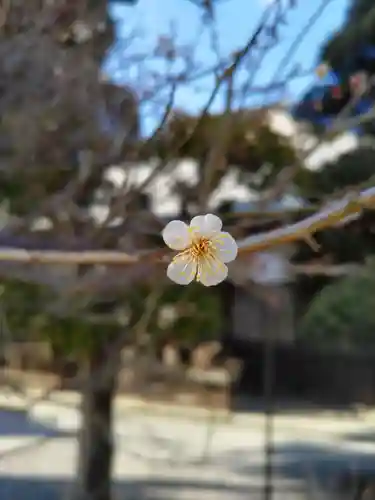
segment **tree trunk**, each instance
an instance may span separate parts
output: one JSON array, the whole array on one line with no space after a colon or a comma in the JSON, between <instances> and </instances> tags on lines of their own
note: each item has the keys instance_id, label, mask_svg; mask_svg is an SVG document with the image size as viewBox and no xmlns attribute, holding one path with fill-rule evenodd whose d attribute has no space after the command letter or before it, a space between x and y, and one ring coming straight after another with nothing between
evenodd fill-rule
<instances>
[{"instance_id":1,"label":"tree trunk","mask_svg":"<svg viewBox=\"0 0 375 500\"><path fill-rule=\"evenodd\" d=\"M113 454L113 445L112 426L113 408L119 363L113 359L108 360L106 345L101 345L91 352L88 362L88 381L83 389L81 415L82 422L78 454L78 484L76 500L111 500L111 477Z\"/></svg>"}]
</instances>

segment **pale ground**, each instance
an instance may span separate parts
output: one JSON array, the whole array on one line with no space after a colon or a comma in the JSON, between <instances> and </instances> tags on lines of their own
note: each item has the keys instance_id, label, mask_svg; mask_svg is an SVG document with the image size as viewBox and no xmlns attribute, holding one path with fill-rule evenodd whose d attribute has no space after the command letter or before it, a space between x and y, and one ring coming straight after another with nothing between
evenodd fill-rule
<instances>
[{"instance_id":1,"label":"pale ground","mask_svg":"<svg viewBox=\"0 0 375 500\"><path fill-rule=\"evenodd\" d=\"M126 500L259 500L263 477L263 420L260 414L235 418L230 422L213 422L209 418L166 416L149 416L142 412L119 406L115 420L117 453L115 467L115 477L119 484L118 498ZM345 498L343 494L323 496L320 484L330 488L341 471L351 468L375 470L375 418L370 413L358 418L333 415L300 417L293 415L278 418L276 425L276 449L274 458L276 479L274 500L288 500ZM44 403L35 406L27 415L7 409L0 410L0 498L15 500L54 500L67 498L75 465L75 431L79 425L76 409ZM0 398L0 407L12 406L8 397ZM306 495L306 487L313 492Z\"/></svg>"}]
</instances>

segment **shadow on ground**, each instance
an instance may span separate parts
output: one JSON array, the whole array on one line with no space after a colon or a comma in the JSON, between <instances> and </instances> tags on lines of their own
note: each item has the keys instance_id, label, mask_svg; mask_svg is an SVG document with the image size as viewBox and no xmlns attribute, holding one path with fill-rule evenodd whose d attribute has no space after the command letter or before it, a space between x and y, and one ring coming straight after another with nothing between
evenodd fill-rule
<instances>
[{"instance_id":1,"label":"shadow on ground","mask_svg":"<svg viewBox=\"0 0 375 500\"><path fill-rule=\"evenodd\" d=\"M239 486L229 485L221 481L209 482L166 480L144 480L118 482L114 487L114 498L130 500L190 500L194 499L201 500L249 500L261 500L261 489L247 486ZM61 500L69 497L69 493L72 489L72 484L66 481L50 479L21 477L13 478L0 478L0 498L14 500ZM291 491L289 487L287 492L280 492L277 497L278 500L300 500L304 498L299 491Z\"/></svg>"},{"instance_id":2,"label":"shadow on ground","mask_svg":"<svg viewBox=\"0 0 375 500\"><path fill-rule=\"evenodd\" d=\"M276 445L273 455L273 474L278 485L275 500L298 500L316 498L302 495L301 490L310 491L314 489L320 492L336 492L338 496L331 495L317 498L341 499L354 498L351 494L357 487L357 477L375 477L375 453L369 453L346 451L340 448L340 442L323 444L291 441ZM146 478L135 481L125 481L115 486L119 493L116 498L130 500L232 500L261 500L261 488L241 486L241 482L247 481L251 478L261 478L256 484L260 484L264 473L263 450L247 449L243 447L211 455L209 466L217 470L217 479L213 481L205 481L198 476L200 468L197 468L197 480L150 479ZM57 500L68 498L67 493L71 487L68 481L64 482L51 477L1 476L1 462L0 464L0 499L23 500ZM16 411L0 410L0 437L13 436L58 438L68 435L31 420L25 411ZM168 443L158 438L154 443L157 449L168 447ZM226 474L235 474L236 478L230 485L226 480ZM193 461L185 466L198 465L204 469L206 464ZM287 491L279 487L283 480L289 483ZM298 485L299 492L291 488L290 484ZM366 432L361 437L366 440ZM154 453L151 459L155 460Z\"/></svg>"},{"instance_id":3,"label":"shadow on ground","mask_svg":"<svg viewBox=\"0 0 375 500\"><path fill-rule=\"evenodd\" d=\"M342 450L338 445L290 442L283 444L278 444L273 451L273 463L272 472L275 479L287 479L299 482L305 491L317 491L321 494L336 494L340 499L355 498L355 493L362 484L375 483L375 453L368 453ZM232 472L246 477L264 473L264 466L255 464L250 462L248 453L243 449L231 450L230 456L221 456L220 461L232 464Z\"/></svg>"},{"instance_id":4,"label":"shadow on ground","mask_svg":"<svg viewBox=\"0 0 375 500\"><path fill-rule=\"evenodd\" d=\"M306 400L305 402L301 398L297 400L283 398L275 398L273 402L275 412L280 415L307 416L311 416L324 413L345 415L357 415L359 410L358 405L350 403L334 404L324 404ZM235 395L232 400L231 405L232 412L241 413L260 413L264 412L264 397L252 397L241 395Z\"/></svg>"},{"instance_id":5,"label":"shadow on ground","mask_svg":"<svg viewBox=\"0 0 375 500\"><path fill-rule=\"evenodd\" d=\"M49 427L31 419L26 410L4 410L0 408L0 437L53 437L66 437L70 433L54 429L53 426Z\"/></svg>"},{"instance_id":6,"label":"shadow on ground","mask_svg":"<svg viewBox=\"0 0 375 500\"><path fill-rule=\"evenodd\" d=\"M273 455L273 482L276 493L273 500L310 500L316 498L334 500L352 500L357 489L359 476L374 476L375 466L375 455L344 452L333 446L316 445L307 443L289 443L278 446ZM193 479L177 478L143 478L119 482L115 487L118 494L113 498L131 500L248 500L261 500L264 469L262 452L256 452L242 448L232 450L227 453L220 453L213 457L210 466L217 470L214 480L205 479L204 470L207 464L201 463L202 477L198 467L195 472ZM14 500L61 500L68 497L72 487L71 482L58 479L51 475L36 476L18 475L1 475L0 467L0 498ZM176 470L176 475L183 471L180 465ZM186 468L192 471L187 463Z\"/></svg>"},{"instance_id":7,"label":"shadow on ground","mask_svg":"<svg viewBox=\"0 0 375 500\"><path fill-rule=\"evenodd\" d=\"M375 442L375 429L370 431L368 430L360 432L355 432L346 434L343 438L344 440L351 441L359 443L363 443L374 444Z\"/></svg>"}]
</instances>

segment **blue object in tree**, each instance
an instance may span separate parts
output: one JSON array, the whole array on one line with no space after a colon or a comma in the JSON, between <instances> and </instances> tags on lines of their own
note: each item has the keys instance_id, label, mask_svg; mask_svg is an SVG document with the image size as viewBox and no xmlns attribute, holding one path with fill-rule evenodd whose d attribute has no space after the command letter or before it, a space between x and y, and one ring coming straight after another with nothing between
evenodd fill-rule
<instances>
[{"instance_id":1,"label":"blue object in tree","mask_svg":"<svg viewBox=\"0 0 375 500\"><path fill-rule=\"evenodd\" d=\"M356 103L355 104L353 110L353 115L356 116L366 113L371 110L374 106L375 104L373 100L369 98L365 97L363 97Z\"/></svg>"},{"instance_id":2,"label":"blue object in tree","mask_svg":"<svg viewBox=\"0 0 375 500\"><path fill-rule=\"evenodd\" d=\"M365 135L365 133L362 127L358 126L358 127L351 129L351 132L355 135L361 137Z\"/></svg>"},{"instance_id":3,"label":"blue object in tree","mask_svg":"<svg viewBox=\"0 0 375 500\"><path fill-rule=\"evenodd\" d=\"M370 46L364 46L362 49L362 56L371 60L375 60L375 46L374 46L368 45Z\"/></svg>"},{"instance_id":4,"label":"blue object in tree","mask_svg":"<svg viewBox=\"0 0 375 500\"><path fill-rule=\"evenodd\" d=\"M352 116L357 117L359 117L367 113L372 109L373 109L375 104L373 99L368 98L362 98L359 102L355 104L352 114ZM360 136L364 135L365 133L364 127L362 125L358 125L355 129L352 130L353 133ZM373 126L371 125L375 124L375 120L371 122L367 121L366 124L369 126Z\"/></svg>"},{"instance_id":5,"label":"blue object in tree","mask_svg":"<svg viewBox=\"0 0 375 500\"><path fill-rule=\"evenodd\" d=\"M328 127L332 124L334 118L331 116L329 116L321 114L316 113L312 121L313 124L321 126Z\"/></svg>"},{"instance_id":6,"label":"blue object in tree","mask_svg":"<svg viewBox=\"0 0 375 500\"><path fill-rule=\"evenodd\" d=\"M314 103L323 99L325 92L325 87L317 85L314 85L304 96L302 100L302 103Z\"/></svg>"},{"instance_id":7,"label":"blue object in tree","mask_svg":"<svg viewBox=\"0 0 375 500\"><path fill-rule=\"evenodd\" d=\"M340 85L340 79L336 72L331 69L327 73L324 77L320 78L320 82L323 87L330 86L335 86Z\"/></svg>"},{"instance_id":8,"label":"blue object in tree","mask_svg":"<svg viewBox=\"0 0 375 500\"><path fill-rule=\"evenodd\" d=\"M301 120L309 122L316 125L325 126L329 125L333 118L324 114L316 108L314 100L309 100L307 101L303 101L293 108L292 107L291 113L293 117L297 120Z\"/></svg>"}]
</instances>

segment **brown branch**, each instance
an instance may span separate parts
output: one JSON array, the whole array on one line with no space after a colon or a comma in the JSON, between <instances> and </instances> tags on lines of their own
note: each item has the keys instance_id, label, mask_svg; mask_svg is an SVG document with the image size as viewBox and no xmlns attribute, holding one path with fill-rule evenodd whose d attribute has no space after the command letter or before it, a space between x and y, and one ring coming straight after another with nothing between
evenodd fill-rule
<instances>
[{"instance_id":1,"label":"brown branch","mask_svg":"<svg viewBox=\"0 0 375 500\"><path fill-rule=\"evenodd\" d=\"M0 251L0 261L4 261L33 264L72 264L95 265L100 265L104 264L111 265L118 265L131 264L139 262L143 259L150 258L157 259L165 253L160 251L154 252L149 252L145 254L136 254L132 255L116 251L61 251L55 250L51 251L37 250L29 250L9 248L2 248Z\"/></svg>"},{"instance_id":2,"label":"brown branch","mask_svg":"<svg viewBox=\"0 0 375 500\"><path fill-rule=\"evenodd\" d=\"M317 232L343 223L346 219L359 215L364 208L375 208L375 186L359 193L334 202L327 208L320 210L315 214L300 221L272 231L252 235L238 242L240 253L248 253L261 251L277 245L283 244L298 240L306 240ZM167 249L143 252L132 255L117 251L88 251L30 250L15 248L4 248L0 249L0 261L14 262L32 264L75 264L108 265L123 265L154 261L165 262L171 259L167 255L171 252Z\"/></svg>"},{"instance_id":3,"label":"brown branch","mask_svg":"<svg viewBox=\"0 0 375 500\"><path fill-rule=\"evenodd\" d=\"M278 79L290 60L300 47L306 36L323 14L325 10L333 0L323 0L318 7L309 18L306 24L302 27L300 31L285 54L280 61L270 81L270 85Z\"/></svg>"},{"instance_id":4,"label":"brown branch","mask_svg":"<svg viewBox=\"0 0 375 500\"><path fill-rule=\"evenodd\" d=\"M338 277L354 275L358 274L364 267L360 265L355 263L348 263L346 264L338 265L316 264L294 264L290 267L293 273L302 275L311 276L315 276Z\"/></svg>"},{"instance_id":5,"label":"brown branch","mask_svg":"<svg viewBox=\"0 0 375 500\"><path fill-rule=\"evenodd\" d=\"M261 19L257 27L241 50L237 51L229 64L224 68L219 76L215 80L215 84L205 105L199 114L199 116L191 132L182 140L180 144L169 153L166 158L161 161L141 184L138 188L137 192L142 192L159 174L165 170L170 162L178 156L178 153L185 144L194 136L206 117L219 92L222 85L230 79L241 65L243 61L250 52L256 45L260 35L264 29L271 10L267 9ZM127 193L126 202L130 201L133 193Z\"/></svg>"},{"instance_id":6,"label":"brown branch","mask_svg":"<svg viewBox=\"0 0 375 500\"><path fill-rule=\"evenodd\" d=\"M373 187L359 193L334 202L327 208L322 210L311 216L306 218L301 221L269 232L256 234L244 239L239 242L239 246L240 252L255 252L264 250L277 245L299 240L306 240L317 232L343 223L346 219L354 216L360 214L363 208L375 208L375 188Z\"/></svg>"},{"instance_id":7,"label":"brown branch","mask_svg":"<svg viewBox=\"0 0 375 500\"><path fill-rule=\"evenodd\" d=\"M207 162L201 167L201 179L200 184L198 187L199 194L198 195L200 209L203 210L207 207L209 196L212 190L213 181L215 177L215 173L219 171L219 170L224 171L228 163L227 160L228 142L227 138L228 132L232 127L234 119L232 105L233 107L233 74L228 79L228 87L226 93L226 102L224 114L222 116L219 123L217 133L212 139L212 143L208 155Z\"/></svg>"}]
</instances>

